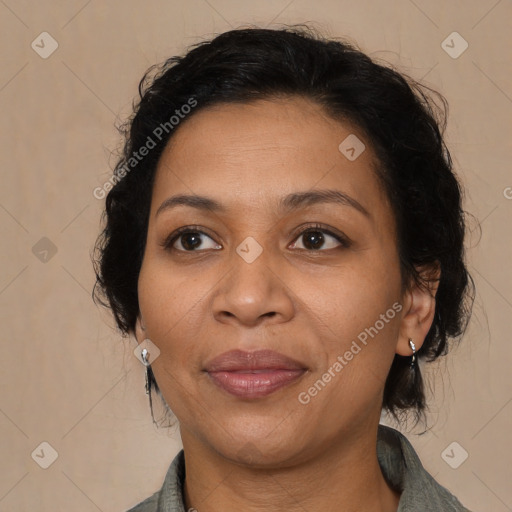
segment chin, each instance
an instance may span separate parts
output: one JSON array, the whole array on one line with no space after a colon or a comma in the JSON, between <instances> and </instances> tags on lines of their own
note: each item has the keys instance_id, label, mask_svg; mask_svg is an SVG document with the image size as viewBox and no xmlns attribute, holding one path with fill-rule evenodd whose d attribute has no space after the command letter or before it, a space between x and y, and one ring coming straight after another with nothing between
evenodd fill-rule
<instances>
[{"instance_id":1,"label":"chin","mask_svg":"<svg viewBox=\"0 0 512 512\"><path fill-rule=\"evenodd\" d=\"M297 437L294 432L290 432L288 436L282 437L283 432L277 433L275 430L269 434L266 432L259 435L255 432L248 433L242 430L232 431L232 436L224 436L218 445L210 439L210 441L215 450L225 458L235 463L246 466L266 468L271 467L285 467L293 465L294 461L297 462L303 452L303 447L297 445Z\"/></svg>"}]
</instances>

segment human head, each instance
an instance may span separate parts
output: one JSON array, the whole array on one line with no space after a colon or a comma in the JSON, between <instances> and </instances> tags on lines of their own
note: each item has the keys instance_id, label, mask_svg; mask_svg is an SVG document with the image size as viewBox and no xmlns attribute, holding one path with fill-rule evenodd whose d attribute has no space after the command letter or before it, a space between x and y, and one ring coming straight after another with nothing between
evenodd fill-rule
<instances>
[{"instance_id":1,"label":"human head","mask_svg":"<svg viewBox=\"0 0 512 512\"><path fill-rule=\"evenodd\" d=\"M410 78L372 60L347 41L324 39L310 31L295 27L283 30L251 29L232 30L195 46L183 57L174 57L148 71L139 84L140 100L129 122L124 126L125 146L115 170L119 178L106 198L106 227L98 241L96 296L111 307L119 328L125 333L134 333L140 312L138 282L146 246L150 208L156 171L164 151L181 130L201 112L223 105L248 105L259 100L280 100L292 97L306 99L320 107L329 118L357 129L376 157L375 174L389 202L394 219L402 290L415 285L435 289L435 312L432 324L417 355L431 361L447 351L449 338L456 338L463 332L470 312L470 278L464 263L464 219L460 186L453 172L451 158L442 136L446 121L440 110L420 85ZM421 377L412 378L408 359L398 354L394 358L385 384L382 406L394 414L411 409L420 412L426 407ZM144 157L133 161L133 153L153 145Z\"/></svg>"}]
</instances>

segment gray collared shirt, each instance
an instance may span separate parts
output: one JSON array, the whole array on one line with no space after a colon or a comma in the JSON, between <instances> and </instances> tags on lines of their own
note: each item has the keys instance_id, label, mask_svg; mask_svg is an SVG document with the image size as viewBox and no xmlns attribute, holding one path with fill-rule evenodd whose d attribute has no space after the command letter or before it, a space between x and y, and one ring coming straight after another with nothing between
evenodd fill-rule
<instances>
[{"instance_id":1,"label":"gray collared shirt","mask_svg":"<svg viewBox=\"0 0 512 512\"><path fill-rule=\"evenodd\" d=\"M379 424L378 431L377 450L378 460L384 475L392 487L401 492L401 496L397 512L470 512L445 488L435 481L431 475L424 469L414 449L405 436L395 429ZM185 467L184 452L182 449L176 456L169 467L162 488L127 512L186 512L183 497L183 486L185 475Z\"/></svg>"}]
</instances>

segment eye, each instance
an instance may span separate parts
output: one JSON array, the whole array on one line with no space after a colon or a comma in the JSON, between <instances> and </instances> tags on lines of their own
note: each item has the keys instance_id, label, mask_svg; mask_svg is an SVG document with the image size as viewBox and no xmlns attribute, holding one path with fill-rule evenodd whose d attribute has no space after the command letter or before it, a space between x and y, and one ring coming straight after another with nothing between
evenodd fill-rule
<instances>
[{"instance_id":1,"label":"eye","mask_svg":"<svg viewBox=\"0 0 512 512\"><path fill-rule=\"evenodd\" d=\"M197 252L196 249L206 250L207 249L218 249L223 248L215 242L214 242L212 238L205 233L191 226L187 226L179 229L169 236L162 245L167 249L188 252ZM202 238L203 236L210 240L210 244L205 245Z\"/></svg>"},{"instance_id":2,"label":"eye","mask_svg":"<svg viewBox=\"0 0 512 512\"><path fill-rule=\"evenodd\" d=\"M185 226L175 231L161 244L165 249L183 252L197 252L201 250L213 249L218 250L223 247L218 244L207 234L194 226ZM338 247L350 247L350 242L347 238L340 234L336 234L320 225L314 225L302 230L295 239L291 247L293 249L299 249L309 251L318 251L322 249L326 250ZM205 239L209 240L209 244L204 242ZM297 242L301 242L299 246Z\"/></svg>"},{"instance_id":3,"label":"eye","mask_svg":"<svg viewBox=\"0 0 512 512\"><path fill-rule=\"evenodd\" d=\"M333 233L319 225L311 226L301 231L292 246L295 249L303 249L313 251L317 251L321 249L332 249L338 246L347 247L349 246L349 242L342 236ZM301 238L303 242L301 247L297 245L297 241L301 241ZM326 243L328 247L324 247Z\"/></svg>"}]
</instances>

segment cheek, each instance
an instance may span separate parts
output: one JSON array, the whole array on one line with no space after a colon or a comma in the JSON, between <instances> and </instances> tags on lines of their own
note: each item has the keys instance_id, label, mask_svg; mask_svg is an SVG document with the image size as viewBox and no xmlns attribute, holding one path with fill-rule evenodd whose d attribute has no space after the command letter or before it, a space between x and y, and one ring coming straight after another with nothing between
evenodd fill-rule
<instances>
[{"instance_id":1,"label":"cheek","mask_svg":"<svg viewBox=\"0 0 512 512\"><path fill-rule=\"evenodd\" d=\"M143 264L139 277L138 291L139 295L139 306L146 323L146 333L151 340L160 350L160 355L152 365L154 375L165 400L172 410L181 420L185 421L190 410L197 408L197 397L191 402L190 391L194 385L191 369L198 356L198 347L200 343L199 328L205 316L200 313L202 305L201 297L205 294L203 280L197 277L193 278L181 276L178 272L169 270L169 265L163 265L150 257Z\"/></svg>"},{"instance_id":2,"label":"cheek","mask_svg":"<svg viewBox=\"0 0 512 512\"><path fill-rule=\"evenodd\" d=\"M323 277L303 275L297 281L294 290L304 304L305 311L309 311L317 320L317 324L325 330L326 339L334 343L338 340L343 341L355 337L366 328L374 325L379 319L400 297L400 276L395 262L387 264L380 258L373 258L370 254L354 256L349 264L332 269ZM396 315L394 309L389 315L393 319Z\"/></svg>"},{"instance_id":3,"label":"cheek","mask_svg":"<svg viewBox=\"0 0 512 512\"><path fill-rule=\"evenodd\" d=\"M376 302L372 304L363 298L351 296L351 301L342 303L330 310L331 314L325 314L322 322L318 322L319 329L323 330L325 325L329 325L328 336L320 336L322 357L323 364L317 367L300 391L304 393L297 398L301 404L310 403L304 406L315 416L323 419L332 418L325 424L336 425L341 418L349 422L356 422L379 409L386 380L394 355L399 323L397 315L392 303ZM340 305L345 305L345 311L339 309Z\"/></svg>"},{"instance_id":4,"label":"cheek","mask_svg":"<svg viewBox=\"0 0 512 512\"><path fill-rule=\"evenodd\" d=\"M185 352L192 350L195 346L189 342L194 340L196 333L204 319L204 314L201 310L203 306L202 299L207 291L207 284L199 271L195 276L185 275L171 269L167 265L159 263L156 259L148 258L144 263L141 269L138 288L140 309L147 325L148 334L161 351L173 356L170 360L182 359L180 352Z\"/></svg>"},{"instance_id":5,"label":"cheek","mask_svg":"<svg viewBox=\"0 0 512 512\"><path fill-rule=\"evenodd\" d=\"M309 383L321 379L328 382L324 388L320 382L316 387L320 390L330 388L324 396L328 403L346 404L356 399L362 403L376 399L383 388L393 359L398 335L401 306L400 301L400 276L396 265L387 265L377 257L370 265L368 261L344 268L336 278L326 279L321 286L313 285L306 279L302 279L301 290L302 300L307 301L316 333L321 343L321 349L326 355L325 367L319 367Z\"/></svg>"},{"instance_id":6,"label":"cheek","mask_svg":"<svg viewBox=\"0 0 512 512\"><path fill-rule=\"evenodd\" d=\"M173 323L199 300L201 291L205 284L200 270L193 271L188 269L180 269L175 265L164 255L154 254L151 250L144 260L139 277L138 290L141 308L146 305L153 309L147 312L158 322Z\"/></svg>"}]
</instances>

